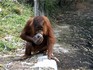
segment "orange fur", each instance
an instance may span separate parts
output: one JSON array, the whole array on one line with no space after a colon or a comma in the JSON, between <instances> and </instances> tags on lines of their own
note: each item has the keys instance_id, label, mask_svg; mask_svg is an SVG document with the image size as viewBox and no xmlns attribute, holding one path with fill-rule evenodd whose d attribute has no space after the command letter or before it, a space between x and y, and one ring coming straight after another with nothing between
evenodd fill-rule
<instances>
[{"instance_id":1,"label":"orange fur","mask_svg":"<svg viewBox=\"0 0 93 70\"><path fill-rule=\"evenodd\" d=\"M51 24L49 20L46 16L36 16L38 17L30 18L27 22L27 23L24 28L21 34L21 38L26 41L27 41L25 55L30 55L32 51L36 52L41 51L48 51L48 56L51 57L53 53L53 48L55 41L55 37L53 33L53 30ZM36 20L41 22L44 21L43 24L43 32L44 40L40 45L36 45L34 44L33 46L33 43L30 38L32 38L35 34L36 30L35 32L34 25L34 21L33 23L34 19L36 19ZM41 21L39 20L44 19Z\"/></svg>"}]
</instances>

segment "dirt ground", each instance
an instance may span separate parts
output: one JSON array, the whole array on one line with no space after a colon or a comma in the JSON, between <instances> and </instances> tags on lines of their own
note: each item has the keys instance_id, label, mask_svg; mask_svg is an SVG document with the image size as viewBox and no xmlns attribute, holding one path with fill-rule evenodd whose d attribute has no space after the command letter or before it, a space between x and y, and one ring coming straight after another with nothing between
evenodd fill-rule
<instances>
[{"instance_id":1,"label":"dirt ground","mask_svg":"<svg viewBox=\"0 0 93 70\"><path fill-rule=\"evenodd\" d=\"M58 27L55 28L59 31L56 31L55 29L55 33L57 37L58 43L61 48L59 49L61 49L60 53L55 53L57 57L58 57L61 62L61 63L58 64L58 68L60 68L57 70L93 70L93 3L80 3L77 5L77 9L79 10L73 11L68 11L63 14L59 14L59 15L56 20L57 22ZM62 48L65 48L66 52L63 50L62 52ZM68 49L68 53L67 51Z\"/></svg>"}]
</instances>

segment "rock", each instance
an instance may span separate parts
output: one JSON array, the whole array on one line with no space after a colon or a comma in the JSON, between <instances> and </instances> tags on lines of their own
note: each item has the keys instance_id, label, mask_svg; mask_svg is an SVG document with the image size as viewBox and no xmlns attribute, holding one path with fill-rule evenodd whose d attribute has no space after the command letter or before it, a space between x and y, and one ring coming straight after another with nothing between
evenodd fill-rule
<instances>
[{"instance_id":1,"label":"rock","mask_svg":"<svg viewBox=\"0 0 93 70\"><path fill-rule=\"evenodd\" d=\"M55 61L54 60L50 60L46 57L48 56L42 56L42 55L38 57L38 61L33 67L32 65L32 69L38 68L36 69L40 70L38 69L43 70L57 70L57 65Z\"/></svg>"},{"instance_id":2,"label":"rock","mask_svg":"<svg viewBox=\"0 0 93 70\"><path fill-rule=\"evenodd\" d=\"M16 61L12 62L14 61L8 63L7 65L6 63L6 69L9 70L57 70L57 64L55 60L49 60L46 55L45 55L40 54L36 55L23 61Z\"/></svg>"}]
</instances>

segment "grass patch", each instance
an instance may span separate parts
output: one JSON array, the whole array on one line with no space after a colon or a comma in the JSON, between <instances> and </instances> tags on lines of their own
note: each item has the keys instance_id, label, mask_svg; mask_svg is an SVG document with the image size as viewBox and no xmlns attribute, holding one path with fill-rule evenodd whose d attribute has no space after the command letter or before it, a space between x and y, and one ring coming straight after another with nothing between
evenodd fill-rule
<instances>
[{"instance_id":1,"label":"grass patch","mask_svg":"<svg viewBox=\"0 0 93 70\"><path fill-rule=\"evenodd\" d=\"M33 11L31 7L31 6L24 4L22 4L16 3L11 0L6 0L8 1L4 0L1 2L0 3L0 7L2 10L0 13L0 51L4 50L5 48L5 46L11 50L18 47L18 44L20 44L22 40L19 38L21 37L19 37L21 32L23 28L26 23L26 22L30 16L33 16ZM10 37L10 38L7 38L9 37ZM11 42L10 39L11 38Z\"/></svg>"}]
</instances>

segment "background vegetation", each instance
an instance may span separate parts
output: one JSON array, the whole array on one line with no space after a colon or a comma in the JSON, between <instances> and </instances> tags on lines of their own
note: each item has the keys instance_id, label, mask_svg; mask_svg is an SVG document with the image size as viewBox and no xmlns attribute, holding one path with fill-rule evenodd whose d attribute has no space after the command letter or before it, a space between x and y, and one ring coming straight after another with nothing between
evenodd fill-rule
<instances>
[{"instance_id":1,"label":"background vegetation","mask_svg":"<svg viewBox=\"0 0 93 70\"><path fill-rule=\"evenodd\" d=\"M21 45L21 41L20 43L21 39L19 38L20 34L20 33L25 24L27 20L30 16L33 16L33 10L31 6L23 3L20 4L19 2L16 2L12 0L2 0L0 3L0 10L1 8L0 15L0 51L5 50L11 50L15 49Z\"/></svg>"}]
</instances>

